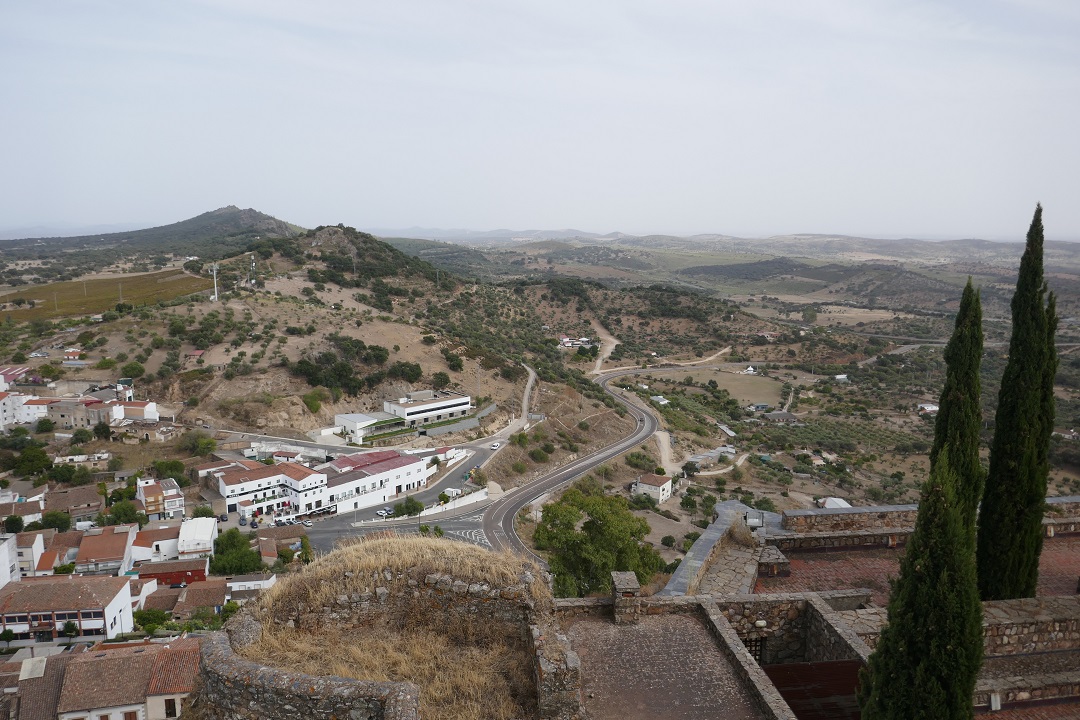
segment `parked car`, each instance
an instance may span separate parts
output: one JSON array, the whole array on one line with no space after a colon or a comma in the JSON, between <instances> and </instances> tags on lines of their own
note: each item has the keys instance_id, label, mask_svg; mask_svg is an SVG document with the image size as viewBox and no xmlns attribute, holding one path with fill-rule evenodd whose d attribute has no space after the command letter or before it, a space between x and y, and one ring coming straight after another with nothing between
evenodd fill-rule
<instances>
[{"instance_id":1,"label":"parked car","mask_svg":"<svg viewBox=\"0 0 1080 720\"><path fill-rule=\"evenodd\" d=\"M312 521L308 520L304 520L301 524L305 527L312 527L313 525Z\"/></svg>"},{"instance_id":2,"label":"parked car","mask_svg":"<svg viewBox=\"0 0 1080 720\"><path fill-rule=\"evenodd\" d=\"M239 520L239 525L244 526L248 525L247 524L247 518L242 516L241 516Z\"/></svg>"},{"instance_id":3,"label":"parked car","mask_svg":"<svg viewBox=\"0 0 1080 720\"><path fill-rule=\"evenodd\" d=\"M218 517L220 522L224 522L228 521L229 517L228 514L222 514Z\"/></svg>"},{"instance_id":4,"label":"parked car","mask_svg":"<svg viewBox=\"0 0 1080 720\"><path fill-rule=\"evenodd\" d=\"M376 513L380 518L384 518L388 517L393 514L391 510L385 509L378 510Z\"/></svg>"},{"instance_id":5,"label":"parked car","mask_svg":"<svg viewBox=\"0 0 1080 720\"><path fill-rule=\"evenodd\" d=\"M254 530L258 529L259 526L257 521L253 520L250 524L250 529Z\"/></svg>"}]
</instances>

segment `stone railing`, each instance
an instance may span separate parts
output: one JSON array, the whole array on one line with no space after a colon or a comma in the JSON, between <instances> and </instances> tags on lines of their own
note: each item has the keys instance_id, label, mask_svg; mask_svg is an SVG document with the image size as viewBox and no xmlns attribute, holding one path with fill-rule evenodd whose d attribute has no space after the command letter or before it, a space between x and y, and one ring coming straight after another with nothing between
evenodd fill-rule
<instances>
[{"instance_id":1,"label":"stone railing","mask_svg":"<svg viewBox=\"0 0 1080 720\"><path fill-rule=\"evenodd\" d=\"M211 720L294 720L298 718L349 718L353 720L419 720L419 689L411 683L359 681L337 677L319 677L270 668L242 658L234 652L260 640L261 623L243 612L229 625L229 633L221 632L212 633L202 642L200 670L202 686L196 698L201 717Z\"/></svg>"},{"instance_id":2,"label":"stone railing","mask_svg":"<svg viewBox=\"0 0 1080 720\"><path fill-rule=\"evenodd\" d=\"M914 528L918 505L905 505L838 508L785 510L783 514L781 523L783 529L792 532L803 533L847 531L878 531L888 528Z\"/></svg>"}]
</instances>

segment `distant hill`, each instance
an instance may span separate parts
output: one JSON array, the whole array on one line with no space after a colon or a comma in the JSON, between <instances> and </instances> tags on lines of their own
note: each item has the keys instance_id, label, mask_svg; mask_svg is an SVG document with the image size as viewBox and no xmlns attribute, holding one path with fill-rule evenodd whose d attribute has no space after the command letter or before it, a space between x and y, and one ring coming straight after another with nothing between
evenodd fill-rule
<instances>
[{"instance_id":1,"label":"distant hill","mask_svg":"<svg viewBox=\"0 0 1080 720\"><path fill-rule=\"evenodd\" d=\"M89 250L104 254L97 257L108 262L121 256L146 254L169 253L196 255L213 259L240 252L255 236L290 237L299 234L303 229L255 210L227 206L180 222L153 228L114 233L86 235L72 237L28 238L0 240L0 251L5 259L38 259L55 256L60 249L67 255L65 262L70 264L71 254Z\"/></svg>"}]
</instances>

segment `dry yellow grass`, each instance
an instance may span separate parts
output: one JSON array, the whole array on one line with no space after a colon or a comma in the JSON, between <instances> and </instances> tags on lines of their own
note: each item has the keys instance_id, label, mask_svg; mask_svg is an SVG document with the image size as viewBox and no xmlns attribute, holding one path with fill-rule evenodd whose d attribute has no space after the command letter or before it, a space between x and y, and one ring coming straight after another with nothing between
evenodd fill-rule
<instances>
[{"instance_id":1,"label":"dry yellow grass","mask_svg":"<svg viewBox=\"0 0 1080 720\"><path fill-rule=\"evenodd\" d=\"M529 561L510 553L492 553L466 543L430 538L385 536L361 540L338 548L297 573L288 575L261 597L255 613L264 619L261 639L240 652L253 661L306 674L380 681L411 681L420 687L421 716L449 720L503 720L536 717L536 697L531 658L527 650L527 628L521 623L484 616L432 612L422 596L398 601L393 611L363 624L346 623L312 630L291 628L268 619L296 607L320 608L340 595L373 590L375 573L380 585L399 585L432 573L450 574L457 579L488 584L495 588L520 585L525 571L532 573L531 598L540 612L550 611L552 599L538 568ZM395 577L389 582L382 573L388 569Z\"/></svg>"},{"instance_id":2,"label":"dry yellow grass","mask_svg":"<svg viewBox=\"0 0 1080 720\"><path fill-rule=\"evenodd\" d=\"M372 574L388 569L393 573L404 572L420 577L433 573L450 574L463 581L485 583L497 588L520 584L525 570L538 580L532 584L530 590L539 607L550 606L551 597L546 585L541 579L541 570L531 561L509 552L494 553L463 542L415 536L392 536L371 538L356 538L354 542L344 544L297 573L290 573L260 598L259 607L265 611L284 604L290 606L321 607L339 595L356 590L369 582Z\"/></svg>"}]
</instances>

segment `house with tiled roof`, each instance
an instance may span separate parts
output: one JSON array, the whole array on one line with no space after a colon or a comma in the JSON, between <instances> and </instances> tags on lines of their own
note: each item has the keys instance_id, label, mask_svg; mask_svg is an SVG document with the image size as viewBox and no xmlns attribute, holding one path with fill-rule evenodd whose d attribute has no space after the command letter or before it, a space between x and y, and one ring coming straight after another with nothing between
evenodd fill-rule
<instances>
[{"instance_id":1,"label":"house with tiled roof","mask_svg":"<svg viewBox=\"0 0 1080 720\"><path fill-rule=\"evenodd\" d=\"M33 577L36 573L39 560L46 551L45 531L31 532L17 533L16 542L19 573L21 577ZM52 530L52 535L57 531Z\"/></svg>"},{"instance_id":2,"label":"house with tiled roof","mask_svg":"<svg viewBox=\"0 0 1080 720\"><path fill-rule=\"evenodd\" d=\"M81 635L102 635L110 639L133 629L130 587L127 577L55 575L48 577L25 578L20 582L11 582L0 589L0 623L4 629L11 629L18 639L32 639L38 637L49 640L55 639L68 621L76 622Z\"/></svg>"},{"instance_id":3,"label":"house with tiled roof","mask_svg":"<svg viewBox=\"0 0 1080 720\"><path fill-rule=\"evenodd\" d=\"M200 610L210 611L214 614L220 613L222 608L229 599L229 589L225 580L220 578L215 578L204 581L191 583L180 591L176 604L172 611L174 621L190 620Z\"/></svg>"},{"instance_id":4,"label":"house with tiled roof","mask_svg":"<svg viewBox=\"0 0 1080 720\"><path fill-rule=\"evenodd\" d=\"M178 560L206 557L213 554L215 542L218 536L217 518L192 518L184 521L180 527L180 534L178 540Z\"/></svg>"},{"instance_id":5,"label":"house with tiled roof","mask_svg":"<svg viewBox=\"0 0 1080 720\"><path fill-rule=\"evenodd\" d=\"M71 488L50 490L46 497L45 512L56 510L67 513L71 518L73 524L80 521L93 520L104 510L104 499L99 493L98 488L94 485L86 485Z\"/></svg>"},{"instance_id":6,"label":"house with tiled roof","mask_svg":"<svg viewBox=\"0 0 1080 720\"><path fill-rule=\"evenodd\" d=\"M30 424L35 423L39 420L47 417L49 405L58 401L58 398L52 398L32 397L22 402L20 406L15 409L15 422L21 424Z\"/></svg>"},{"instance_id":7,"label":"house with tiled roof","mask_svg":"<svg viewBox=\"0 0 1080 720\"><path fill-rule=\"evenodd\" d=\"M83 396L74 398L58 398L47 406L47 417L53 421L58 429L92 428L99 423L105 423L111 426L123 420L123 408L116 400L108 400L104 401L90 396Z\"/></svg>"},{"instance_id":8,"label":"house with tiled roof","mask_svg":"<svg viewBox=\"0 0 1080 720\"><path fill-rule=\"evenodd\" d=\"M75 572L82 574L111 575L121 575L131 570L133 566L132 548L138 529L138 524L130 524L96 528L86 532L81 542L75 562Z\"/></svg>"},{"instance_id":9,"label":"house with tiled roof","mask_svg":"<svg viewBox=\"0 0 1080 720\"><path fill-rule=\"evenodd\" d=\"M162 526L158 527L148 526L137 533L132 549L133 561L137 566L141 563L166 561L179 559L179 553L178 546L181 528L179 524L169 526Z\"/></svg>"},{"instance_id":10,"label":"house with tiled roof","mask_svg":"<svg viewBox=\"0 0 1080 720\"><path fill-rule=\"evenodd\" d=\"M638 477L637 481L633 484L632 493L635 495L641 494L653 498L659 505L671 497L672 491L672 478L653 474L646 474Z\"/></svg>"},{"instance_id":11,"label":"house with tiled roof","mask_svg":"<svg viewBox=\"0 0 1080 720\"><path fill-rule=\"evenodd\" d=\"M65 673L69 662L84 652L83 646L76 646L66 651L46 657L36 657L22 661L15 691L17 696L18 710L17 720L55 720Z\"/></svg>"},{"instance_id":12,"label":"house with tiled roof","mask_svg":"<svg viewBox=\"0 0 1080 720\"><path fill-rule=\"evenodd\" d=\"M180 716L184 702L193 689L198 670L198 640L186 638L166 644L145 643L114 646L99 645L71 659L64 673L56 715L59 720L74 720L83 718L152 719Z\"/></svg>"},{"instance_id":13,"label":"house with tiled roof","mask_svg":"<svg viewBox=\"0 0 1080 720\"><path fill-rule=\"evenodd\" d=\"M13 515L21 517L25 524L40 521L44 510L44 504L40 501L28 501L24 502L18 502L0 503L0 519L6 518Z\"/></svg>"},{"instance_id":14,"label":"house with tiled roof","mask_svg":"<svg viewBox=\"0 0 1080 720\"><path fill-rule=\"evenodd\" d=\"M31 371L30 366L4 366L0 368L0 391L8 391L18 380Z\"/></svg>"},{"instance_id":15,"label":"house with tiled roof","mask_svg":"<svg viewBox=\"0 0 1080 720\"><path fill-rule=\"evenodd\" d=\"M176 605L183 588L173 588L168 586L162 587L159 585L157 589L146 598L143 605L143 609L152 610L160 610L171 615Z\"/></svg>"},{"instance_id":16,"label":"house with tiled roof","mask_svg":"<svg viewBox=\"0 0 1080 720\"><path fill-rule=\"evenodd\" d=\"M151 520L179 519L184 517L185 505L184 495L175 479L169 478L158 480L151 478L138 478L135 498L143 503L147 517Z\"/></svg>"}]
</instances>

